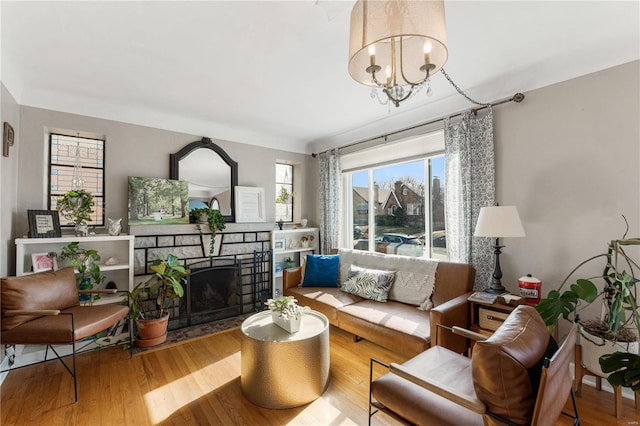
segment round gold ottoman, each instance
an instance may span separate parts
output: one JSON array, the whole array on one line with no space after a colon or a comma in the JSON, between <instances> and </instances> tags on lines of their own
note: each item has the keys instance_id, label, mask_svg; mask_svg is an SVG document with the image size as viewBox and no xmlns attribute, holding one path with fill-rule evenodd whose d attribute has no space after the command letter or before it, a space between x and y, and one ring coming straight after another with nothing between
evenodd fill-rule
<instances>
[{"instance_id":1,"label":"round gold ottoman","mask_svg":"<svg viewBox=\"0 0 640 426\"><path fill-rule=\"evenodd\" d=\"M324 391L328 382L330 365L329 340L329 321L323 314L313 311L303 316L300 330L295 333L289 333L272 322L271 311L264 311L251 316L242 323L241 364L241 386L243 394L254 404L270 409L286 409L306 404L318 398Z\"/></svg>"}]
</instances>

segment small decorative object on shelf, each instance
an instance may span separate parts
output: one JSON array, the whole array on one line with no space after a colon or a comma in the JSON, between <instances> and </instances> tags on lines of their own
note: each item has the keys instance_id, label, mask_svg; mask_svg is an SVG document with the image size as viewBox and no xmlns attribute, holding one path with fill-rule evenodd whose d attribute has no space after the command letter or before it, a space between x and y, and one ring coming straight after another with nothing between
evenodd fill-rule
<instances>
[{"instance_id":1,"label":"small decorative object on shelf","mask_svg":"<svg viewBox=\"0 0 640 426\"><path fill-rule=\"evenodd\" d=\"M279 230L282 230L283 228L283 224L284 224L282 220L280 220L276 222L277 225Z\"/></svg>"},{"instance_id":2,"label":"small decorative object on shelf","mask_svg":"<svg viewBox=\"0 0 640 426\"><path fill-rule=\"evenodd\" d=\"M306 228L307 224L308 224L308 220L306 219L302 219L300 223L301 228Z\"/></svg>"},{"instance_id":3,"label":"small decorative object on shelf","mask_svg":"<svg viewBox=\"0 0 640 426\"><path fill-rule=\"evenodd\" d=\"M108 231L109 235L114 236L115 236L119 235L122 229L122 227L121 223L122 219L121 218L115 219L107 218L108 224Z\"/></svg>"},{"instance_id":4,"label":"small decorative object on shelf","mask_svg":"<svg viewBox=\"0 0 640 426\"><path fill-rule=\"evenodd\" d=\"M311 311L310 307L305 307L297 305L297 300L291 296L283 296L277 299L268 299L266 303L268 307L272 312L272 319L275 324L284 329L290 333L294 333L299 331L302 317Z\"/></svg>"},{"instance_id":5,"label":"small decorative object on shelf","mask_svg":"<svg viewBox=\"0 0 640 426\"><path fill-rule=\"evenodd\" d=\"M292 268L295 267L295 263L293 259L291 257L287 257L284 261L284 269Z\"/></svg>"},{"instance_id":6,"label":"small decorative object on shelf","mask_svg":"<svg viewBox=\"0 0 640 426\"><path fill-rule=\"evenodd\" d=\"M313 242L314 236L312 235L306 235L302 236L300 241L301 247L306 248L308 248L312 240Z\"/></svg>"}]
</instances>

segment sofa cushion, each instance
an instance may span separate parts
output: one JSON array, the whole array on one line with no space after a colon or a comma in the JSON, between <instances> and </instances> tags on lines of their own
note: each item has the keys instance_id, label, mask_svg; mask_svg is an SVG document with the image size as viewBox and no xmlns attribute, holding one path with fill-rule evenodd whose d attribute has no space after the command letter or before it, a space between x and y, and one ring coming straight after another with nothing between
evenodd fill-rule
<instances>
[{"instance_id":1,"label":"sofa cushion","mask_svg":"<svg viewBox=\"0 0 640 426\"><path fill-rule=\"evenodd\" d=\"M317 255L309 254L306 259L304 276L302 284L303 287L338 287L338 281L339 265L340 259L339 255Z\"/></svg>"},{"instance_id":2,"label":"sofa cushion","mask_svg":"<svg viewBox=\"0 0 640 426\"><path fill-rule=\"evenodd\" d=\"M48 271L16 277L2 278L0 290L1 308L2 312L9 310L62 310L79 304L74 271L71 266L57 271ZM20 315L18 316L2 317L1 331L5 331L36 318L38 316Z\"/></svg>"},{"instance_id":3,"label":"sofa cushion","mask_svg":"<svg viewBox=\"0 0 640 426\"><path fill-rule=\"evenodd\" d=\"M388 299L399 302L417 306L424 310L428 310L432 307L431 298L435 283L435 275L438 264L436 260L406 256L392 255L348 249L339 249L341 257L340 264L340 284L342 285L349 275L349 269L351 265L382 270L396 271L394 282L389 292Z\"/></svg>"},{"instance_id":4,"label":"sofa cushion","mask_svg":"<svg viewBox=\"0 0 640 426\"><path fill-rule=\"evenodd\" d=\"M387 271L363 268L351 265L348 279L343 282L341 289L346 292L368 299L380 302L386 302L391 287L395 277L395 271Z\"/></svg>"},{"instance_id":5,"label":"sofa cushion","mask_svg":"<svg viewBox=\"0 0 640 426\"><path fill-rule=\"evenodd\" d=\"M534 368L544 356L550 340L550 335L541 317L533 307L521 305L516 308L490 338L484 341L477 342L473 349L472 358L472 371L474 385L478 398L486 404L489 411L508 418L518 424L524 424L531 418L536 398L536 394L528 373L530 369Z\"/></svg>"},{"instance_id":6,"label":"sofa cushion","mask_svg":"<svg viewBox=\"0 0 640 426\"><path fill-rule=\"evenodd\" d=\"M285 295L290 295L295 297L299 305L303 306L307 306L316 311L323 313L329 320L332 325L337 325L337 310L343 307L364 300L360 297L344 292L339 288L303 287L291 287L285 290Z\"/></svg>"}]
</instances>

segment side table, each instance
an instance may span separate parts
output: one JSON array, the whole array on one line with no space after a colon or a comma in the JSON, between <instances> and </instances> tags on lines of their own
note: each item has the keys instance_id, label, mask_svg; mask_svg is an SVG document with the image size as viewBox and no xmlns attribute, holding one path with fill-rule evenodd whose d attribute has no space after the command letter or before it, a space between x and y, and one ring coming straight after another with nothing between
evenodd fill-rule
<instances>
[{"instance_id":1,"label":"side table","mask_svg":"<svg viewBox=\"0 0 640 426\"><path fill-rule=\"evenodd\" d=\"M330 364L329 339L329 320L321 313L313 311L303 316L299 332L289 333L272 322L271 311L263 311L248 318L242 323L241 362L241 389L246 398L255 404L266 408L277 409L293 408L310 402L318 398L325 390L328 383Z\"/></svg>"}]
</instances>

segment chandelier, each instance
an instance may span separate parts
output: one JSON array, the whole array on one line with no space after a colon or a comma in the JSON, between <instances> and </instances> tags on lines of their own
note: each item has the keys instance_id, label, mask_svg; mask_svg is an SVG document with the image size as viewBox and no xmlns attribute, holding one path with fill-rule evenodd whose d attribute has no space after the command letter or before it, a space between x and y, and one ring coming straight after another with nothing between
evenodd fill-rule
<instances>
[{"instance_id":1,"label":"chandelier","mask_svg":"<svg viewBox=\"0 0 640 426\"><path fill-rule=\"evenodd\" d=\"M351 17L349 54L349 73L356 81L372 87L372 97L377 97L381 103L391 102L396 106L416 93L426 84L428 87L430 77L443 67L447 59L445 14L443 0L416 1L408 0L377 0L373 1L357 0L352 10ZM384 93L388 99L381 99L378 94L378 89ZM430 97L431 91L429 86L427 92Z\"/></svg>"}]
</instances>

